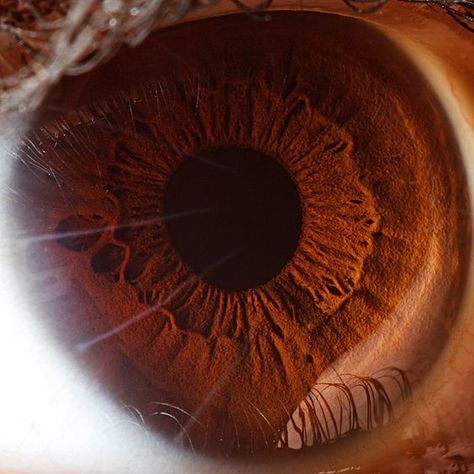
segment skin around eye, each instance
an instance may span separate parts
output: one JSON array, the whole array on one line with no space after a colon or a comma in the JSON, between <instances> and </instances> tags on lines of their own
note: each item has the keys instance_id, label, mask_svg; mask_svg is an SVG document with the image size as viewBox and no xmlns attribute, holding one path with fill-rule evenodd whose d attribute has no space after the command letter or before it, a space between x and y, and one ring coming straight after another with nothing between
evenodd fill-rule
<instances>
[{"instance_id":1,"label":"skin around eye","mask_svg":"<svg viewBox=\"0 0 474 474\"><path fill-rule=\"evenodd\" d=\"M405 298L413 280L422 270L447 326L453 322L462 289L469 223L465 179L449 129L428 85L390 43L373 31L348 20L323 18L307 14L275 14L271 22L256 24L243 16L191 24L157 33L140 49L126 52L90 79L95 96L79 99L86 105L37 130L18 152L24 158L13 179L27 206L17 210L28 233L53 237L33 246L32 264L46 267L61 262L71 266L74 287L67 299L49 306L48 312L69 321L57 334L71 345L85 342L84 363L112 395L137 407L144 413L152 403L170 404L184 411L167 420L149 416L157 432L173 437L186 425L189 446L211 455L257 454L274 447L291 411L305 397L318 375L340 356L371 335ZM219 230L219 220L206 224L198 213L220 206L227 193L205 194L229 173L240 174L237 181L229 179L228 191L235 187L233 217L247 217L253 206L239 207L249 174L262 182L272 171L262 165L243 172L237 159L257 162L257 156L277 163L296 191L296 203L289 217L297 215L290 254L274 275L235 287L212 275L214 265L226 264L228 274L238 271L231 264L239 247L207 260L197 268L172 236L189 233L186 227L171 230L187 211L199 211L191 217L203 228L201 242L209 240L208 228ZM169 188L192 159L207 186L197 189L191 179L177 184L177 200L169 197ZM189 208L195 191L208 196L200 208ZM138 63L144 64L139 86L128 76ZM267 268L258 253L247 260ZM126 322L140 314L147 314L129 326ZM260 217L256 213L251 228L258 228ZM435 265L427 268L423 263L434 258ZM125 325L108 338L99 337ZM282 203L277 212L286 212Z\"/></svg>"}]
</instances>

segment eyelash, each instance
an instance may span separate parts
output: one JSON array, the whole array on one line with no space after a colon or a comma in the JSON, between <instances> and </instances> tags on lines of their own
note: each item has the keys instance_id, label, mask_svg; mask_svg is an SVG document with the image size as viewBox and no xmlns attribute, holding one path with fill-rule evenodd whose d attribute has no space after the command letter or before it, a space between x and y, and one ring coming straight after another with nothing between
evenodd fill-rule
<instances>
[{"instance_id":1,"label":"eyelash","mask_svg":"<svg viewBox=\"0 0 474 474\"><path fill-rule=\"evenodd\" d=\"M474 32L474 28L472 24L474 21L474 6L472 1L466 0L398 0L402 3L413 4L425 4L443 11L449 15L464 28L471 32ZM345 4L349 6L356 14L369 14L374 13L384 7L388 2L388 0L343 0Z\"/></svg>"},{"instance_id":2,"label":"eyelash","mask_svg":"<svg viewBox=\"0 0 474 474\"><path fill-rule=\"evenodd\" d=\"M302 448L332 443L338 440L352 436L361 431L372 431L383 426L393 420L395 407L391 399L391 394L384 385L384 381L388 379L395 383L398 387L402 405L410 401L412 394L412 385L407 372L395 367L390 367L380 371L377 377L365 377L350 375L348 381L344 381L343 376L339 374L340 382L334 383L318 384L312 388L304 403L305 410L301 407L292 415L288 414L289 422L282 434L280 442L280 448L291 447L288 437L288 425L295 430ZM333 388L342 397L336 396L337 406L332 407L324 394L325 390ZM364 402L360 405L359 390L363 391L365 398ZM397 400L397 408L400 408L400 400ZM331 394L331 400L335 394Z\"/></svg>"}]
</instances>

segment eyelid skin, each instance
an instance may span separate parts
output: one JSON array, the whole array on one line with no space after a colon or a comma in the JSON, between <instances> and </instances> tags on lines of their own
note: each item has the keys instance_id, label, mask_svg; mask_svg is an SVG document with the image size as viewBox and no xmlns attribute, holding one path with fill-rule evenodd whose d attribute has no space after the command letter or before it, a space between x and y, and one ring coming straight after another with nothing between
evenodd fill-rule
<instances>
[{"instance_id":1,"label":"eyelid skin","mask_svg":"<svg viewBox=\"0 0 474 474\"><path fill-rule=\"evenodd\" d=\"M433 420L448 415L451 428L462 427L468 435L474 428L474 409L471 413L464 408L474 406L474 382L469 383L474 375L474 360L470 348L474 346L474 330L470 308L474 308L474 283L470 277L466 299L459 320L452 334L451 339L432 374L425 382L420 394L403 418L376 439L363 436L345 450L343 460L338 449L327 453L328 459L324 461L311 455L295 459L288 463L288 467L265 465L256 460L253 466L225 467L226 472L256 473L275 472L314 472L314 465L325 465L327 471L346 468L354 459L372 458L374 452L383 453L384 457L397 456L399 447L393 445L392 439L403 439L420 425L429 431L440 429ZM474 39L447 16L424 7L396 3L388 4L381 12L363 19L380 27L401 44L420 66L440 96L451 122L456 125L470 183L474 178L472 169L474 156L472 137L474 133L474 88L472 84L474 76ZM222 466L204 466L183 458L179 463L173 464L173 459L163 463L167 472L222 472ZM235 12L235 7L231 3L223 2L211 7L204 7L191 15L184 21ZM311 3L300 3L304 9L347 14L349 10L343 5L330 0ZM294 9L298 8L288 2L274 2L273 9ZM36 472L65 472L62 468L50 466ZM89 87L88 79L74 78L69 81ZM100 94L97 90L91 91L77 89L79 95ZM0 455L0 472L14 472L11 466L3 468ZM81 466L69 472L84 472ZM123 467L116 465L116 472ZM69 100L74 103L74 96Z\"/></svg>"}]
</instances>

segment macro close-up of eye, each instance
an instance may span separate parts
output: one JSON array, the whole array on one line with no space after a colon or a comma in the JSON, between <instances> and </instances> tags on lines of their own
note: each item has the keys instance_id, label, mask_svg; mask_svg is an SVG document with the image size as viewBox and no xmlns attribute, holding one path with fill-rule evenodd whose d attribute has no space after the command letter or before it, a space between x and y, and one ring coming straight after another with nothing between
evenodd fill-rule
<instances>
[{"instance_id":1,"label":"macro close-up of eye","mask_svg":"<svg viewBox=\"0 0 474 474\"><path fill-rule=\"evenodd\" d=\"M471 2L427 1L314 1L310 4L225 2L194 4L113 1L65 2L59 1L0 4L2 160L0 340L4 393L0 395L0 472L17 473L215 473L474 473L474 376L472 305L472 177L474 105L474 7Z\"/></svg>"}]
</instances>

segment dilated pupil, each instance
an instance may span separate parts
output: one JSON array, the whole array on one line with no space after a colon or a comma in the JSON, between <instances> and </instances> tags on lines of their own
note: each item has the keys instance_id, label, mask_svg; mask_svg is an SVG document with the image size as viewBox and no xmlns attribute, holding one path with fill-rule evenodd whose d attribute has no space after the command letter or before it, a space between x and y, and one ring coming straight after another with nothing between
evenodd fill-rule
<instances>
[{"instance_id":1,"label":"dilated pupil","mask_svg":"<svg viewBox=\"0 0 474 474\"><path fill-rule=\"evenodd\" d=\"M297 246L301 229L301 210L296 186L283 167L274 159L260 152L244 148L228 147L209 150L185 159L170 179L165 191L164 210L168 234L173 245L187 265L205 281L217 287L233 291L244 290L262 285L277 275L294 254Z\"/></svg>"}]
</instances>

